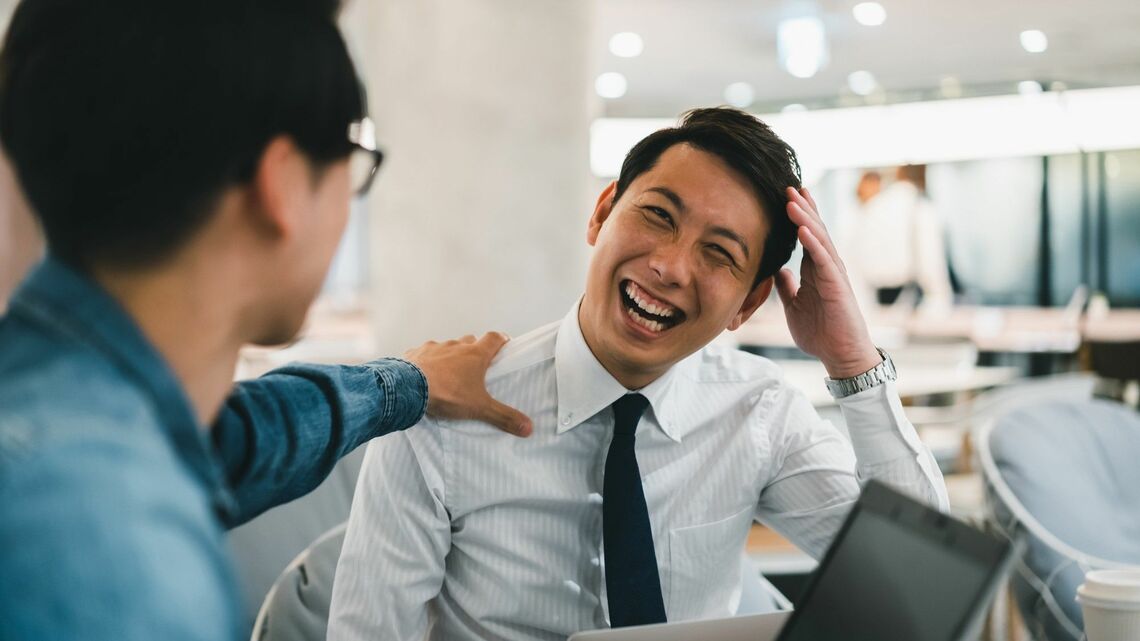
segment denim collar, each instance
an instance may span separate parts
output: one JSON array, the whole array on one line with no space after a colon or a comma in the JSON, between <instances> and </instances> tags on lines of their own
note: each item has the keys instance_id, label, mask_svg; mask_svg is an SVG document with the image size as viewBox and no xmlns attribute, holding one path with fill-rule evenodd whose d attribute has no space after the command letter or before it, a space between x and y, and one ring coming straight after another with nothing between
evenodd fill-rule
<instances>
[{"instance_id":1,"label":"denim collar","mask_svg":"<svg viewBox=\"0 0 1140 641\"><path fill-rule=\"evenodd\" d=\"M206 432L197 420L184 390L165 359L146 338L127 311L94 281L49 255L35 268L12 297L8 312L94 349L119 369L127 379L150 396L160 418L160 425L177 453L198 480L208 491L219 514L224 516L233 512L235 505L225 480L225 475Z\"/></svg>"}]
</instances>

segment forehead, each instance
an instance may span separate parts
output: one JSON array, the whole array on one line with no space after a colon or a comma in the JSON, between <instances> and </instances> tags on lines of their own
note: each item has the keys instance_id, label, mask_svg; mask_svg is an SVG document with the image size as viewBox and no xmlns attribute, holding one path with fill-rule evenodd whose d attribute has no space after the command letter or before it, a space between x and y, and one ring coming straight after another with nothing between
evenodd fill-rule
<instances>
[{"instance_id":1,"label":"forehead","mask_svg":"<svg viewBox=\"0 0 1140 641\"><path fill-rule=\"evenodd\" d=\"M654 188L665 188L677 194L684 203L688 214L711 225L726 226L746 237L763 239L769 227L762 204L748 180L719 157L681 142L666 149L652 168L634 179L626 192L634 200L649 197Z\"/></svg>"}]
</instances>

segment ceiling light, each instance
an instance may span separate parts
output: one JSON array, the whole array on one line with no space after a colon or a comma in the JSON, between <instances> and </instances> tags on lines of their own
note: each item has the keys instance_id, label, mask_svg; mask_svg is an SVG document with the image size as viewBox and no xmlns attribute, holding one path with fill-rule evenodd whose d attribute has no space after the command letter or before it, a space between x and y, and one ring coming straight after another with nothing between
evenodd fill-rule
<instances>
[{"instance_id":1,"label":"ceiling light","mask_svg":"<svg viewBox=\"0 0 1140 641\"><path fill-rule=\"evenodd\" d=\"M848 85L853 92L861 96L867 96L874 92L878 85L877 81L871 72L864 70L859 70L851 73L848 77Z\"/></svg>"},{"instance_id":2,"label":"ceiling light","mask_svg":"<svg viewBox=\"0 0 1140 641\"><path fill-rule=\"evenodd\" d=\"M749 107L753 102L755 98L755 93L753 87L749 83L743 82L734 82L726 87L724 94L724 98L727 103L735 107L742 109Z\"/></svg>"},{"instance_id":3,"label":"ceiling light","mask_svg":"<svg viewBox=\"0 0 1140 641\"><path fill-rule=\"evenodd\" d=\"M781 112L786 114L793 113L799 113L807 111L806 106L800 103L792 103L785 106L781 109Z\"/></svg>"},{"instance_id":4,"label":"ceiling light","mask_svg":"<svg viewBox=\"0 0 1140 641\"><path fill-rule=\"evenodd\" d=\"M595 82L595 88L596 92L600 97L608 99L614 99L622 97L627 92L627 81L624 75L614 72L606 72L598 76Z\"/></svg>"},{"instance_id":5,"label":"ceiling light","mask_svg":"<svg viewBox=\"0 0 1140 641\"><path fill-rule=\"evenodd\" d=\"M853 15L857 22L865 26L878 26L884 23L886 16L886 12L883 6L877 2L862 2L855 5L852 10Z\"/></svg>"},{"instance_id":6,"label":"ceiling light","mask_svg":"<svg viewBox=\"0 0 1140 641\"><path fill-rule=\"evenodd\" d=\"M783 20L779 23L777 37L777 46L780 63L787 72L798 78L810 78L826 65L828 60L827 42L823 22L815 16Z\"/></svg>"},{"instance_id":7,"label":"ceiling light","mask_svg":"<svg viewBox=\"0 0 1140 641\"><path fill-rule=\"evenodd\" d=\"M1018 83L1017 87L1018 89L1018 93L1024 96L1033 96L1043 93L1043 88L1040 82L1032 80L1026 80Z\"/></svg>"},{"instance_id":8,"label":"ceiling light","mask_svg":"<svg viewBox=\"0 0 1140 641\"><path fill-rule=\"evenodd\" d=\"M1020 42L1025 51L1032 53L1041 53L1047 50L1048 46L1048 38L1041 30L1027 30L1020 33Z\"/></svg>"},{"instance_id":9,"label":"ceiling light","mask_svg":"<svg viewBox=\"0 0 1140 641\"><path fill-rule=\"evenodd\" d=\"M632 32L621 32L613 35L609 41L609 49L612 54L619 57L628 58L638 57L642 53L644 46L643 39L639 34Z\"/></svg>"}]
</instances>

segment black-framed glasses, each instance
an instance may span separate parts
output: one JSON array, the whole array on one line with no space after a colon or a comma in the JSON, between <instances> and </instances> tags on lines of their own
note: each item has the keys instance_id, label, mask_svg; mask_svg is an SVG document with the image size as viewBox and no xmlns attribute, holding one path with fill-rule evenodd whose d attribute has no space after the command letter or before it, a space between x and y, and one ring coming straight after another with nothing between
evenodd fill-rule
<instances>
[{"instance_id":1,"label":"black-framed glasses","mask_svg":"<svg viewBox=\"0 0 1140 641\"><path fill-rule=\"evenodd\" d=\"M369 117L350 123L348 129L348 140L353 146L349 166L351 184L355 196L362 197L367 194L375 178L384 157L383 152L376 146L375 126Z\"/></svg>"}]
</instances>

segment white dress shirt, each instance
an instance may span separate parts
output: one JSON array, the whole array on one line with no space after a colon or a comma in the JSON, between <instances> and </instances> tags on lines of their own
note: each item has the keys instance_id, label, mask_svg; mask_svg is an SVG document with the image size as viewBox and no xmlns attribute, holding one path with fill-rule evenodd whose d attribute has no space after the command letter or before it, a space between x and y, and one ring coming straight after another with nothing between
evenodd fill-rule
<instances>
[{"instance_id":1,"label":"white dress shirt","mask_svg":"<svg viewBox=\"0 0 1140 641\"><path fill-rule=\"evenodd\" d=\"M534 434L522 440L475 421L433 421L372 441L366 454L335 579L328 635L332 641L455 639L562 640L576 631L608 627L602 542L603 470L614 423L610 404L628 391L602 368L582 338L576 306L565 319L508 342L487 376L491 394L531 416ZM818 559L858 496L860 480L878 478L944 510L949 506L941 473L904 415L893 382L839 401L853 440L819 417L801 393L785 385L777 366L760 357L729 348L708 346L671 368L666 375L641 390L651 403L636 431L636 451L650 517L664 603L669 621L733 615L740 600L741 553L753 519L766 524Z\"/></svg>"}]
</instances>

